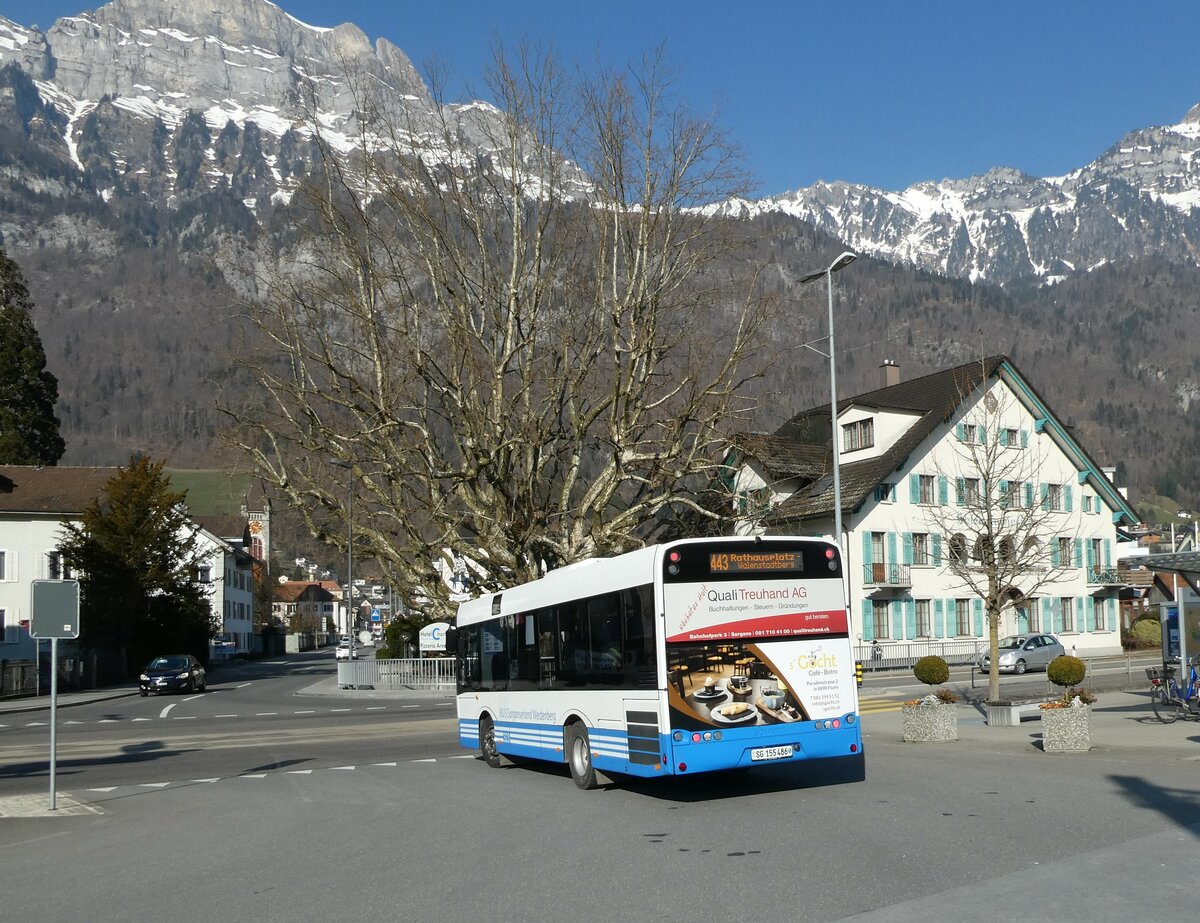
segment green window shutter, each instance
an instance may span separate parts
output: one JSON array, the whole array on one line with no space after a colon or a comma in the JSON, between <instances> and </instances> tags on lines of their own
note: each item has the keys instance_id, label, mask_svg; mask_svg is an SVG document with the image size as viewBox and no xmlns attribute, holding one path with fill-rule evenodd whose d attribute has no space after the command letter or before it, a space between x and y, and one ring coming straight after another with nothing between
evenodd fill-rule
<instances>
[{"instance_id":1,"label":"green window shutter","mask_svg":"<svg viewBox=\"0 0 1200 923\"><path fill-rule=\"evenodd\" d=\"M1072 541L1074 552L1074 566L1077 568L1083 568L1083 550L1081 540L1077 537Z\"/></svg>"},{"instance_id":2,"label":"green window shutter","mask_svg":"<svg viewBox=\"0 0 1200 923\"><path fill-rule=\"evenodd\" d=\"M1052 567L1057 568L1061 565L1060 556L1059 544L1056 537L1052 537L1050 540L1051 552L1051 563Z\"/></svg>"},{"instance_id":3,"label":"green window shutter","mask_svg":"<svg viewBox=\"0 0 1200 923\"><path fill-rule=\"evenodd\" d=\"M944 506L948 505L948 479L942 475L938 475L938 496L940 505Z\"/></svg>"},{"instance_id":4,"label":"green window shutter","mask_svg":"<svg viewBox=\"0 0 1200 923\"><path fill-rule=\"evenodd\" d=\"M1112 540L1106 538L1104 541L1104 566L1107 568L1112 566Z\"/></svg>"},{"instance_id":5,"label":"green window shutter","mask_svg":"<svg viewBox=\"0 0 1200 923\"><path fill-rule=\"evenodd\" d=\"M862 532L862 543L863 555L862 560L864 565L870 565L874 563L872 557L872 537L869 531Z\"/></svg>"},{"instance_id":6,"label":"green window shutter","mask_svg":"<svg viewBox=\"0 0 1200 923\"><path fill-rule=\"evenodd\" d=\"M920 484L919 475L914 474L909 477L910 489L910 502L917 503L920 501Z\"/></svg>"},{"instance_id":7,"label":"green window shutter","mask_svg":"<svg viewBox=\"0 0 1200 923\"><path fill-rule=\"evenodd\" d=\"M902 533L903 539L903 563L907 565L913 564L913 544L912 533L906 532Z\"/></svg>"},{"instance_id":8,"label":"green window shutter","mask_svg":"<svg viewBox=\"0 0 1200 923\"><path fill-rule=\"evenodd\" d=\"M934 566L941 566L942 562L942 543L940 534L934 534L932 537L932 553Z\"/></svg>"},{"instance_id":9,"label":"green window shutter","mask_svg":"<svg viewBox=\"0 0 1200 923\"><path fill-rule=\"evenodd\" d=\"M904 614L901 600L893 600L890 607L891 613L892 635L893 639L899 640L904 638Z\"/></svg>"},{"instance_id":10,"label":"green window shutter","mask_svg":"<svg viewBox=\"0 0 1200 923\"><path fill-rule=\"evenodd\" d=\"M1065 511L1069 513L1073 511L1073 491L1072 486L1068 484L1063 486L1063 492Z\"/></svg>"},{"instance_id":11,"label":"green window shutter","mask_svg":"<svg viewBox=\"0 0 1200 923\"><path fill-rule=\"evenodd\" d=\"M1001 509L1008 508L1009 502L1009 481L1005 480L1000 480L999 485L999 504Z\"/></svg>"},{"instance_id":12,"label":"green window shutter","mask_svg":"<svg viewBox=\"0 0 1200 923\"><path fill-rule=\"evenodd\" d=\"M937 637L946 637L947 633L945 627L944 607L942 599L935 599L932 604L933 606L934 632Z\"/></svg>"},{"instance_id":13,"label":"green window shutter","mask_svg":"<svg viewBox=\"0 0 1200 923\"><path fill-rule=\"evenodd\" d=\"M1090 540L1086 542L1086 563L1089 570L1093 569L1096 565L1094 549L1092 542Z\"/></svg>"},{"instance_id":14,"label":"green window shutter","mask_svg":"<svg viewBox=\"0 0 1200 923\"><path fill-rule=\"evenodd\" d=\"M1049 495L1048 484L1042 483L1040 486L1041 510L1045 511L1049 511Z\"/></svg>"},{"instance_id":15,"label":"green window shutter","mask_svg":"<svg viewBox=\"0 0 1200 923\"><path fill-rule=\"evenodd\" d=\"M896 533L888 532L886 536L887 559L885 563L894 564L898 561L897 552Z\"/></svg>"},{"instance_id":16,"label":"green window shutter","mask_svg":"<svg viewBox=\"0 0 1200 923\"><path fill-rule=\"evenodd\" d=\"M979 598L975 598L972 605L973 609L973 613L974 633L976 637L983 637L983 600Z\"/></svg>"},{"instance_id":17,"label":"green window shutter","mask_svg":"<svg viewBox=\"0 0 1200 923\"><path fill-rule=\"evenodd\" d=\"M905 619L906 623L906 633L905 638L914 640L917 636L916 613L915 600L906 598L903 602L906 613Z\"/></svg>"},{"instance_id":18,"label":"green window shutter","mask_svg":"<svg viewBox=\"0 0 1200 923\"><path fill-rule=\"evenodd\" d=\"M1024 485L1025 507L1030 509L1034 506L1033 482L1025 482Z\"/></svg>"},{"instance_id":19,"label":"green window shutter","mask_svg":"<svg viewBox=\"0 0 1200 923\"><path fill-rule=\"evenodd\" d=\"M1095 600L1089 596L1086 603L1087 631L1096 631L1096 621Z\"/></svg>"},{"instance_id":20,"label":"green window shutter","mask_svg":"<svg viewBox=\"0 0 1200 923\"><path fill-rule=\"evenodd\" d=\"M874 630L874 623L873 604L870 599L862 599L862 636L864 640L870 641L875 639Z\"/></svg>"},{"instance_id":21,"label":"green window shutter","mask_svg":"<svg viewBox=\"0 0 1200 923\"><path fill-rule=\"evenodd\" d=\"M1028 446L1028 431L1023 429L1020 431L1021 447L1026 449Z\"/></svg>"},{"instance_id":22,"label":"green window shutter","mask_svg":"<svg viewBox=\"0 0 1200 923\"><path fill-rule=\"evenodd\" d=\"M1054 626L1053 631L1059 633L1063 631L1063 616L1061 598L1056 597L1051 599L1052 609L1052 622Z\"/></svg>"},{"instance_id":23,"label":"green window shutter","mask_svg":"<svg viewBox=\"0 0 1200 923\"><path fill-rule=\"evenodd\" d=\"M1084 601L1082 597L1075 597L1075 624L1077 632L1085 630L1084 615Z\"/></svg>"},{"instance_id":24,"label":"green window shutter","mask_svg":"<svg viewBox=\"0 0 1200 923\"><path fill-rule=\"evenodd\" d=\"M959 423L956 427L956 434L958 441L963 442L965 441L965 427L963 423Z\"/></svg>"},{"instance_id":25,"label":"green window shutter","mask_svg":"<svg viewBox=\"0 0 1200 923\"><path fill-rule=\"evenodd\" d=\"M1008 444L1008 429L1000 428L998 432L998 440L1000 445L1006 447Z\"/></svg>"},{"instance_id":26,"label":"green window shutter","mask_svg":"<svg viewBox=\"0 0 1200 923\"><path fill-rule=\"evenodd\" d=\"M1053 611L1051 599L1044 596L1041 600L1042 615L1041 620L1041 631L1054 632L1053 619Z\"/></svg>"},{"instance_id":27,"label":"green window shutter","mask_svg":"<svg viewBox=\"0 0 1200 923\"><path fill-rule=\"evenodd\" d=\"M956 480L956 505L963 506L965 502L965 478L959 476Z\"/></svg>"},{"instance_id":28,"label":"green window shutter","mask_svg":"<svg viewBox=\"0 0 1200 923\"><path fill-rule=\"evenodd\" d=\"M977 440L980 445L986 444L986 429L984 425L979 425L977 428Z\"/></svg>"}]
</instances>

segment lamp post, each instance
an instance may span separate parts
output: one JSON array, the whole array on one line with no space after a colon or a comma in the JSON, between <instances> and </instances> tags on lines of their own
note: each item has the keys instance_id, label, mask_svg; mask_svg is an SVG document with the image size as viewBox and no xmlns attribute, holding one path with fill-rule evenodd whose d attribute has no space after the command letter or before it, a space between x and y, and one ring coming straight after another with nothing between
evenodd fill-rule
<instances>
[{"instance_id":1,"label":"lamp post","mask_svg":"<svg viewBox=\"0 0 1200 923\"><path fill-rule=\"evenodd\" d=\"M842 531L842 511L840 477L840 444L838 428L838 415L836 373L832 275L855 260L858 255L846 250L832 262L827 269L811 273L799 279L799 283L804 284L825 277L828 285L828 325L831 413L831 432L834 502L834 520L835 540L840 551L844 554Z\"/></svg>"},{"instance_id":2,"label":"lamp post","mask_svg":"<svg viewBox=\"0 0 1200 923\"><path fill-rule=\"evenodd\" d=\"M353 486L352 479L352 465L348 462L336 459L329 459L330 465L348 470L347 503L347 588L345 602L345 632L350 641L352 650L354 643L351 620L351 608L353 593L353 578L352 574L353 560L352 546L353 538L352 515Z\"/></svg>"}]
</instances>

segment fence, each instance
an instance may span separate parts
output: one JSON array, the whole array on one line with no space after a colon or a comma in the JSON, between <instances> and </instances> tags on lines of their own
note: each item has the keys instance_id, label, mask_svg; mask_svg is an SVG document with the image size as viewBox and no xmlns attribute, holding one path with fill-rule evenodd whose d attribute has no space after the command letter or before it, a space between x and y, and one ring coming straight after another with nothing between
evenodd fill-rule
<instances>
[{"instance_id":1,"label":"fence","mask_svg":"<svg viewBox=\"0 0 1200 923\"><path fill-rule=\"evenodd\" d=\"M892 642L885 644L860 644L855 646L855 659L861 661L865 670L879 670L911 667L923 656L938 655L951 666L972 664L985 643L979 640L959 641L930 641Z\"/></svg>"},{"instance_id":2,"label":"fence","mask_svg":"<svg viewBox=\"0 0 1200 923\"><path fill-rule=\"evenodd\" d=\"M37 694L39 684L37 663L31 660L25 661L14 661L0 660L0 697L8 697L31 696Z\"/></svg>"},{"instance_id":3,"label":"fence","mask_svg":"<svg viewBox=\"0 0 1200 923\"><path fill-rule=\"evenodd\" d=\"M408 659L367 659L337 662L339 687L368 688L405 688L417 690L455 690L454 660L450 658L412 658Z\"/></svg>"}]
</instances>

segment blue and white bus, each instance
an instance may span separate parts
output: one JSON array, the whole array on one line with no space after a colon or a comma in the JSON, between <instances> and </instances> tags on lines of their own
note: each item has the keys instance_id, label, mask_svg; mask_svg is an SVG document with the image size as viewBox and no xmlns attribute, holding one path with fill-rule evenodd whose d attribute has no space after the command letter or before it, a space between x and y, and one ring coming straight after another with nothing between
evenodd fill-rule
<instances>
[{"instance_id":1,"label":"blue and white bus","mask_svg":"<svg viewBox=\"0 0 1200 923\"><path fill-rule=\"evenodd\" d=\"M460 744L479 751L489 765L500 766L508 755L567 763L576 785L588 789L616 774L644 777L680 775L776 762L862 756L856 684L840 552L831 541L804 538L732 537L684 540L566 566L531 582L461 604L449 644L457 659L457 713Z\"/></svg>"}]
</instances>

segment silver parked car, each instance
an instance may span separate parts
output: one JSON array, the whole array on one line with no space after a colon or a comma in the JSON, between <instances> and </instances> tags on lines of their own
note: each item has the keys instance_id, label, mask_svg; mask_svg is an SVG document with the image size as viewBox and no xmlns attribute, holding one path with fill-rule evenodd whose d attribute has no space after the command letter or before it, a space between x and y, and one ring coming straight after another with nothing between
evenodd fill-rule
<instances>
[{"instance_id":1,"label":"silver parked car","mask_svg":"<svg viewBox=\"0 0 1200 923\"><path fill-rule=\"evenodd\" d=\"M1052 660L1065 653L1064 645L1052 634L1030 634L1005 637L999 640L998 672L1010 672L1020 675L1031 669L1045 669ZM987 672L990 668L990 654L986 649L976 658L976 664L981 671Z\"/></svg>"}]
</instances>

